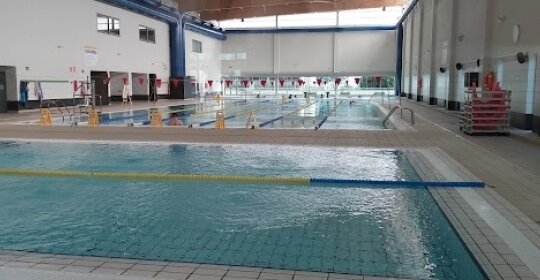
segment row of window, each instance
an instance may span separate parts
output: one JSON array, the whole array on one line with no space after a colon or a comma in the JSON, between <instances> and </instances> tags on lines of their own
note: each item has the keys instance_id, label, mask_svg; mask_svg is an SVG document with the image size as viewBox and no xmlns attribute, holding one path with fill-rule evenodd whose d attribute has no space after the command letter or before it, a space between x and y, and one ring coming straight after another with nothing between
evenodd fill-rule
<instances>
[{"instance_id":1,"label":"row of window","mask_svg":"<svg viewBox=\"0 0 540 280\"><path fill-rule=\"evenodd\" d=\"M366 26L371 26L375 25L382 26L394 26L402 16L405 6L394 6L394 7L349 10L334 12L325 12L301 14L274 16L227 20L212 23L215 25L225 29L246 29L269 28L291 28L314 27L343 27Z\"/></svg>"},{"instance_id":2,"label":"row of window","mask_svg":"<svg viewBox=\"0 0 540 280\"><path fill-rule=\"evenodd\" d=\"M119 36L121 35L120 26L120 19L104 15L98 14L97 17L97 31L101 33L112 35ZM140 40L145 42L156 43L156 33L155 29L150 28L146 26L139 25L139 36Z\"/></svg>"}]
</instances>

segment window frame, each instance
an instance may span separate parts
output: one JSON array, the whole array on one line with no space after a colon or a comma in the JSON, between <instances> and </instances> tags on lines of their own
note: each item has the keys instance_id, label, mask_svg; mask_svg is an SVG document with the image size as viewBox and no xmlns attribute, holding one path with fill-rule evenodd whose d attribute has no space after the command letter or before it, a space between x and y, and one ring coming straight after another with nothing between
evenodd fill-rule
<instances>
[{"instance_id":1,"label":"window frame","mask_svg":"<svg viewBox=\"0 0 540 280\"><path fill-rule=\"evenodd\" d=\"M153 28L149 27L145 25L139 24L139 29L138 27L139 35L139 40L143 42L151 43L156 44L156 30ZM146 30L146 38L143 38L141 35L141 30L144 29ZM153 33L153 40L151 40L150 35L151 30Z\"/></svg>"},{"instance_id":2,"label":"window frame","mask_svg":"<svg viewBox=\"0 0 540 280\"><path fill-rule=\"evenodd\" d=\"M120 25L121 27L120 19L115 17L110 16L98 13L96 17L96 29L98 33L110 35L114 36L119 37L121 36L121 32ZM101 23L100 24L99 19L103 18L107 19L107 23ZM106 25L107 30L101 30L98 25ZM116 29L116 25L118 25L117 27Z\"/></svg>"},{"instance_id":3,"label":"window frame","mask_svg":"<svg viewBox=\"0 0 540 280\"><path fill-rule=\"evenodd\" d=\"M192 39L192 51L193 53L197 53L202 54L203 52L203 46L202 41L196 40L197 39ZM196 49L195 45L199 47Z\"/></svg>"}]
</instances>

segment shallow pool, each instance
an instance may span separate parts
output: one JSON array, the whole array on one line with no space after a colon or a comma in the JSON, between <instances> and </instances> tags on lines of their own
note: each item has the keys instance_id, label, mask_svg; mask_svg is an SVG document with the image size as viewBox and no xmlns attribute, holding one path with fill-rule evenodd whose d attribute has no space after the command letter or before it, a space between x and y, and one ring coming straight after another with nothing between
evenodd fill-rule
<instances>
[{"instance_id":1,"label":"shallow pool","mask_svg":"<svg viewBox=\"0 0 540 280\"><path fill-rule=\"evenodd\" d=\"M49 253L131 258L234 265L410 278L463 279L484 279L483 275L426 189L388 188L365 186L318 186L191 181L140 181L87 178L47 178L2 176L0 180L0 249L22 250ZM301 176L313 177L398 180L418 180L417 175L401 152L389 150L244 145L240 146L184 145L127 145L18 143L13 142L0 144L0 168L144 172Z\"/></svg>"}]
</instances>

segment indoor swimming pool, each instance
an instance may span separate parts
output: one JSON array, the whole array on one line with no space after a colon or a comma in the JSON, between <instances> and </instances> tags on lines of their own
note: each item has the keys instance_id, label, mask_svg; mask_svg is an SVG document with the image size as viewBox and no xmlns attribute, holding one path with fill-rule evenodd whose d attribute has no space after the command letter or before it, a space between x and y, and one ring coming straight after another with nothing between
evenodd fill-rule
<instances>
[{"instance_id":1,"label":"indoor swimming pool","mask_svg":"<svg viewBox=\"0 0 540 280\"><path fill-rule=\"evenodd\" d=\"M0 175L0 249L17 250L59 254L174 261L312 271L424 279L484 279L484 276L427 189L365 185L312 185L308 184L190 180L160 180L160 174L217 174L224 175L386 180L402 182L420 180L404 153L394 150L252 145L175 145L0 142L0 169L101 172L122 172L155 174L155 178L142 180L68 176Z\"/></svg>"},{"instance_id":2,"label":"indoor swimming pool","mask_svg":"<svg viewBox=\"0 0 540 280\"><path fill-rule=\"evenodd\" d=\"M255 125L264 128L300 128L313 129L317 127L321 129L384 129L382 122L385 115L377 103L371 103L364 99L321 99L317 98L263 99L226 99L219 102L211 100L196 104L164 107L158 108L161 113L164 126L168 126L169 120L173 115L182 121L183 125L204 128L213 128L216 120L216 112L220 110L224 111L227 128L245 128ZM102 114L100 120L100 125L115 126L150 126L151 109L142 109ZM56 120L55 125L69 125L74 122L84 126L88 119L84 114L71 120L66 118ZM250 117L254 118L254 122L247 124Z\"/></svg>"}]
</instances>

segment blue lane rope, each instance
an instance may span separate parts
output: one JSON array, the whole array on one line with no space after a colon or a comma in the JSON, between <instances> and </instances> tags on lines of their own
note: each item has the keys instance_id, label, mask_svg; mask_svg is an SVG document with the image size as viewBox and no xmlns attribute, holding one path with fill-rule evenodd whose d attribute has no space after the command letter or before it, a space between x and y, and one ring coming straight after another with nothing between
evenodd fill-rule
<instances>
[{"instance_id":1,"label":"blue lane rope","mask_svg":"<svg viewBox=\"0 0 540 280\"><path fill-rule=\"evenodd\" d=\"M316 129L318 129L327 121L328 117L329 116L325 116L317 125L315 128Z\"/></svg>"},{"instance_id":2,"label":"blue lane rope","mask_svg":"<svg viewBox=\"0 0 540 280\"><path fill-rule=\"evenodd\" d=\"M208 125L216 122L216 120L212 120L212 121L203 122L199 124L200 127ZM228 120L236 117L236 115L232 115L234 116L230 116L223 119L225 120Z\"/></svg>"},{"instance_id":3,"label":"blue lane rope","mask_svg":"<svg viewBox=\"0 0 540 280\"><path fill-rule=\"evenodd\" d=\"M309 183L316 184L341 184L364 185L393 186L414 188L416 187L420 188L427 187L451 187L474 188L485 188L485 182L476 181L454 182L444 182L422 181L397 181L375 180L366 180L344 179L311 178Z\"/></svg>"},{"instance_id":4,"label":"blue lane rope","mask_svg":"<svg viewBox=\"0 0 540 280\"><path fill-rule=\"evenodd\" d=\"M283 116L282 116L275 118L261 123L260 122L259 127L263 127L269 124L282 119L285 117Z\"/></svg>"}]
</instances>

